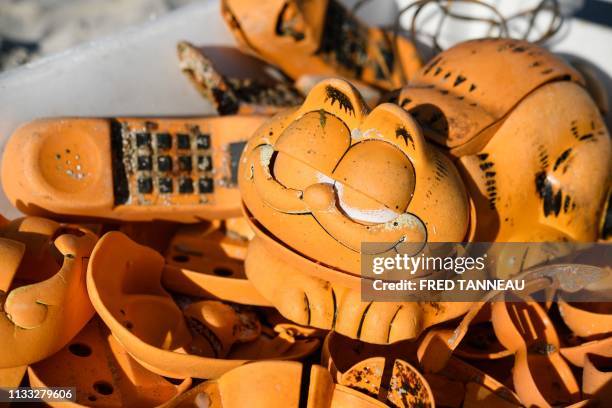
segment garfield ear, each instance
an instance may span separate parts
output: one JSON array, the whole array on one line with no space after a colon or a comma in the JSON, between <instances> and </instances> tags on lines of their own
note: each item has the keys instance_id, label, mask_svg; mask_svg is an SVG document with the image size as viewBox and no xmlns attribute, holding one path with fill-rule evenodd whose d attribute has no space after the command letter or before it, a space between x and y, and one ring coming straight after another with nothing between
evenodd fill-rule
<instances>
[{"instance_id":1,"label":"garfield ear","mask_svg":"<svg viewBox=\"0 0 612 408\"><path fill-rule=\"evenodd\" d=\"M414 118L407 112L395 104L385 103L376 107L365 119L361 125L359 134L353 137L359 140L382 140L392 144L405 153L413 162L419 157L425 154L424 149L425 140L421 128ZM375 128L375 132L369 131Z\"/></svg>"},{"instance_id":2,"label":"garfield ear","mask_svg":"<svg viewBox=\"0 0 612 408\"><path fill-rule=\"evenodd\" d=\"M368 109L364 100L356 88L348 82L344 80L334 78L324 80L319 83L311 90L302 106L298 112L298 116L309 112L323 110L332 114L339 118L348 126L350 130L357 128L362 121L364 116L368 114Z\"/></svg>"}]
</instances>

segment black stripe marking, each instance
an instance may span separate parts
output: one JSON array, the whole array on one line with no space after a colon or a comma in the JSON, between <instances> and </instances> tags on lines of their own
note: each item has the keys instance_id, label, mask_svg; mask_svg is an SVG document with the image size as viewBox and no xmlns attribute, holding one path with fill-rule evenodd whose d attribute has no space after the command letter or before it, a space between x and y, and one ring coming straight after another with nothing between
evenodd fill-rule
<instances>
[{"instance_id":1,"label":"black stripe marking","mask_svg":"<svg viewBox=\"0 0 612 408\"><path fill-rule=\"evenodd\" d=\"M455 87L459 85L465 81L466 79L465 77L461 75L457 75L456 80L454 82L453 86Z\"/></svg>"},{"instance_id":2,"label":"black stripe marking","mask_svg":"<svg viewBox=\"0 0 612 408\"><path fill-rule=\"evenodd\" d=\"M121 123L114 119L110 120L110 130L112 166L113 178L114 205L121 205L127 203L130 197L129 184L124 162L123 143L123 131Z\"/></svg>"},{"instance_id":3,"label":"black stripe marking","mask_svg":"<svg viewBox=\"0 0 612 408\"><path fill-rule=\"evenodd\" d=\"M373 302L369 302L362 314L360 322L357 333L357 339L360 339L361 337L361 333L364 321L369 309L371 306Z\"/></svg>"},{"instance_id":4,"label":"black stripe marking","mask_svg":"<svg viewBox=\"0 0 612 408\"><path fill-rule=\"evenodd\" d=\"M337 307L337 301L335 292L332 286L331 290L333 306L333 318L331 328L331 330L334 330L336 325L338 308Z\"/></svg>"},{"instance_id":5,"label":"black stripe marking","mask_svg":"<svg viewBox=\"0 0 612 408\"><path fill-rule=\"evenodd\" d=\"M304 298L305 306L307 313L307 321L306 325L308 325L309 327L311 320L311 312L310 305L308 297L306 293L304 293Z\"/></svg>"},{"instance_id":6,"label":"black stripe marking","mask_svg":"<svg viewBox=\"0 0 612 408\"><path fill-rule=\"evenodd\" d=\"M561 155L557 158L553 167L553 171L556 171L559 166L565 161L568 159L572 150L573 149L569 148L567 149L561 153Z\"/></svg>"},{"instance_id":7,"label":"black stripe marking","mask_svg":"<svg viewBox=\"0 0 612 408\"><path fill-rule=\"evenodd\" d=\"M398 314L402 308L404 306L399 306L398 308L391 319L390 323L389 324L387 336L387 343L391 342L390 341L390 335L392 328L394 322Z\"/></svg>"}]
</instances>

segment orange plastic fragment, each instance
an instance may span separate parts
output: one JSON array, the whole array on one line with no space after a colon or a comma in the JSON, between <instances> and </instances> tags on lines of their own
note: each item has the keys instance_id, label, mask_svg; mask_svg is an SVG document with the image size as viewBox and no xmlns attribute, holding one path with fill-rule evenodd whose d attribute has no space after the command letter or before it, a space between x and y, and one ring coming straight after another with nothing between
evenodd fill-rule
<instances>
[{"instance_id":1,"label":"orange plastic fragment","mask_svg":"<svg viewBox=\"0 0 612 408\"><path fill-rule=\"evenodd\" d=\"M266 359L300 359L314 352L320 346L317 339L297 339L287 334L270 337L262 335L252 341L238 342L228 324L243 324L245 332L253 329L252 316L212 302L193 303L182 311L160 282L165 260L160 254L149 248L135 243L120 232L109 232L100 239L91 256L87 276L87 284L89 295L96 310L113 334L132 356L146 368L158 374L175 378L216 378L231 369L253 360ZM238 336L240 340L253 339ZM232 319L221 318L229 315Z\"/></svg>"},{"instance_id":2,"label":"orange plastic fragment","mask_svg":"<svg viewBox=\"0 0 612 408\"><path fill-rule=\"evenodd\" d=\"M86 291L85 283L86 263L97 239L94 234L80 227L60 224L41 218L31 217L13 221L0 229L0 251L3 255L0 275L4 277L0 291L0 368L11 368L30 364L48 357L63 347L71 338L75 336L91 317L94 312Z\"/></svg>"},{"instance_id":3,"label":"orange plastic fragment","mask_svg":"<svg viewBox=\"0 0 612 408\"><path fill-rule=\"evenodd\" d=\"M329 77L345 77L389 90L400 87L421 67L421 61L414 44L401 35L396 38L390 33L376 27L370 27L354 16L336 0L318 0L306 2L277 0L256 3L246 0L222 0L222 15L242 50L258 56L270 63L279 67L294 80L305 74L323 75Z\"/></svg>"},{"instance_id":4,"label":"orange plastic fragment","mask_svg":"<svg viewBox=\"0 0 612 408\"><path fill-rule=\"evenodd\" d=\"M77 407L156 407L168 402L188 389L192 380L189 377L176 385L146 369L132 358L98 318L94 318L68 345L51 357L28 368L28 375L31 387L75 387L76 400L68 406ZM60 407L66 406L66 402L56 402L49 405Z\"/></svg>"}]
</instances>

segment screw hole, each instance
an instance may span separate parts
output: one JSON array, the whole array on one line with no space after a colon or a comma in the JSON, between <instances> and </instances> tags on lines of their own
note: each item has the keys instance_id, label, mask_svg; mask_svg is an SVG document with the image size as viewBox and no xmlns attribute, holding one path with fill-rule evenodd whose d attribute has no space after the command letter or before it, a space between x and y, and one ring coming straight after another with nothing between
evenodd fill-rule
<instances>
[{"instance_id":1,"label":"screw hole","mask_svg":"<svg viewBox=\"0 0 612 408\"><path fill-rule=\"evenodd\" d=\"M218 267L213 269L213 273L218 276L226 277L231 276L233 275L233 271L227 268L223 267Z\"/></svg>"},{"instance_id":2,"label":"screw hole","mask_svg":"<svg viewBox=\"0 0 612 408\"><path fill-rule=\"evenodd\" d=\"M97 397L94 395L90 395L89 397L88 395L88 400L93 402L97 400Z\"/></svg>"},{"instance_id":3,"label":"screw hole","mask_svg":"<svg viewBox=\"0 0 612 408\"><path fill-rule=\"evenodd\" d=\"M133 323L129 321L125 321L127 322L124 322L124 326L129 330L131 330L133 327Z\"/></svg>"},{"instance_id":4,"label":"screw hole","mask_svg":"<svg viewBox=\"0 0 612 408\"><path fill-rule=\"evenodd\" d=\"M105 381L98 381L93 384L93 386L94 390L98 393L102 395L108 395L113 394L114 390L113 386L109 383Z\"/></svg>"},{"instance_id":5,"label":"screw hole","mask_svg":"<svg viewBox=\"0 0 612 408\"><path fill-rule=\"evenodd\" d=\"M69 351L73 354L80 357L86 357L91 356L92 352L91 348L87 345L82 343L74 343L69 346Z\"/></svg>"},{"instance_id":6,"label":"screw hole","mask_svg":"<svg viewBox=\"0 0 612 408\"><path fill-rule=\"evenodd\" d=\"M185 255L175 255L173 258L173 260L177 262L184 263L189 261L189 256Z\"/></svg>"}]
</instances>

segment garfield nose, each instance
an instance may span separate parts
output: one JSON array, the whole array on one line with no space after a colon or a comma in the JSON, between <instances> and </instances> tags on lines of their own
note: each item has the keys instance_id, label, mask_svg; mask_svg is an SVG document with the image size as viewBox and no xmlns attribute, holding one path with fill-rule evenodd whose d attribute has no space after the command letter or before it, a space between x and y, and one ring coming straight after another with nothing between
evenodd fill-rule
<instances>
[{"instance_id":1,"label":"garfield nose","mask_svg":"<svg viewBox=\"0 0 612 408\"><path fill-rule=\"evenodd\" d=\"M318 183L308 186L304 191L303 198L310 210L317 211L324 211L329 209L335 204L335 191L333 185L325 183Z\"/></svg>"}]
</instances>

